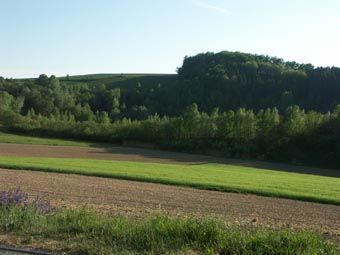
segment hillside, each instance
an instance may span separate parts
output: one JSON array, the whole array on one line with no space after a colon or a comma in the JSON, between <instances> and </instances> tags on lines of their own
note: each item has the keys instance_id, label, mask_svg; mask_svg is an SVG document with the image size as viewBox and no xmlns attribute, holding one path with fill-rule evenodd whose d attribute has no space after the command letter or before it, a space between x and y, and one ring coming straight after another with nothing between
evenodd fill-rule
<instances>
[{"instance_id":1,"label":"hillside","mask_svg":"<svg viewBox=\"0 0 340 255\"><path fill-rule=\"evenodd\" d=\"M175 74L138 74L128 73L126 74L123 73L119 74L92 74L78 75L62 77L58 77L59 80L68 84L80 83L84 83L92 85L98 85L102 84L109 85L113 87L118 87L123 86L132 85L136 82L142 82L146 84L146 85L159 83L176 78L178 76Z\"/></svg>"}]
</instances>

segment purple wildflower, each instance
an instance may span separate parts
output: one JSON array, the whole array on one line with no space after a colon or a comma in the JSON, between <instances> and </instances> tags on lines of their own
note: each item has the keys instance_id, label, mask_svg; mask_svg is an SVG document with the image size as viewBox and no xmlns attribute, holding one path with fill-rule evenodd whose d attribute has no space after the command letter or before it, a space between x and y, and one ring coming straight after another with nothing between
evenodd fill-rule
<instances>
[{"instance_id":1,"label":"purple wildflower","mask_svg":"<svg viewBox=\"0 0 340 255\"><path fill-rule=\"evenodd\" d=\"M44 200L38 195L32 200L29 199L29 197L28 193L24 192L19 188L18 188L14 190L4 191L0 191L0 207L7 208L11 206L16 206L31 207L35 209L40 211L45 214L51 212L52 208L50 202L51 201Z\"/></svg>"}]
</instances>

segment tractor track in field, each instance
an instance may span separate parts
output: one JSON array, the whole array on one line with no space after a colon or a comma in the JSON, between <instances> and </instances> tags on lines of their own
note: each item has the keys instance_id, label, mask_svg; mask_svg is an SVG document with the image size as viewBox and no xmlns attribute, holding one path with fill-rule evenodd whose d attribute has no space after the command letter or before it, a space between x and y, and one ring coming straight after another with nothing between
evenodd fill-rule
<instances>
[{"instance_id":1,"label":"tractor track in field","mask_svg":"<svg viewBox=\"0 0 340 255\"><path fill-rule=\"evenodd\" d=\"M199 217L207 216L220 219L231 223L249 227L254 226L285 227L309 229L318 231L333 238L340 245L340 206L322 204L250 195L211 191L157 184L92 177L69 174L61 174L30 171L0 169L0 190L12 189L19 187L32 195L40 194L50 199L53 205L58 207L73 208L87 207L97 211L112 214L129 215L135 217L141 217L153 215L161 215L180 216L187 215Z\"/></svg>"}]
</instances>

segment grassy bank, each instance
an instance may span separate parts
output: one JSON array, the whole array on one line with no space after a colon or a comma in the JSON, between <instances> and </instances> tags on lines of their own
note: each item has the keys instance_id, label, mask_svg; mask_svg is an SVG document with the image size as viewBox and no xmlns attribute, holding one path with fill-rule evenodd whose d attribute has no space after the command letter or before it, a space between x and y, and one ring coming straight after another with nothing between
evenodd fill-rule
<instances>
[{"instance_id":1,"label":"grassy bank","mask_svg":"<svg viewBox=\"0 0 340 255\"><path fill-rule=\"evenodd\" d=\"M44 214L32 209L15 206L5 209L0 207L0 232L20 241L19 244L38 246L57 252L64 252L68 254L203 254L249 254L286 255L291 254L308 255L312 254L317 255L333 255L337 254L336 247L318 235L305 231L295 232L288 230L272 230L258 229L248 230L235 227L228 227L224 224L214 220L187 218L171 218L161 217L139 220L118 216L111 217L100 215L85 211L59 211L48 214Z\"/></svg>"},{"instance_id":2,"label":"grassy bank","mask_svg":"<svg viewBox=\"0 0 340 255\"><path fill-rule=\"evenodd\" d=\"M0 157L0 167L4 168L33 170L50 172L69 173L103 177L142 181L167 184L186 186L204 189L255 194L259 195L277 197L334 204L340 205L340 178L330 177L325 177L313 175L292 173L222 164L179 165L133 162L102 160L43 158L28 157Z\"/></svg>"},{"instance_id":3,"label":"grassy bank","mask_svg":"<svg viewBox=\"0 0 340 255\"><path fill-rule=\"evenodd\" d=\"M104 145L103 144L87 142L81 141L71 140L52 138L35 137L33 136L18 134L13 134L0 131L0 143L24 144L34 144L43 145L64 146L71 146L92 147L101 147Z\"/></svg>"}]
</instances>

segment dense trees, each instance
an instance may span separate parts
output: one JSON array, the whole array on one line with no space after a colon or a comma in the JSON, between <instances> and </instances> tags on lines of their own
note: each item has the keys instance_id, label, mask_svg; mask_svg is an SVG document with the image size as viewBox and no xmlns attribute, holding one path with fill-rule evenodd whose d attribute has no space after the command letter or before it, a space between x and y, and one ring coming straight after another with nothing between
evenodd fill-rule
<instances>
[{"instance_id":1,"label":"dense trees","mask_svg":"<svg viewBox=\"0 0 340 255\"><path fill-rule=\"evenodd\" d=\"M184 105L189 103L196 102L200 105L203 110L209 111L214 107L218 107L222 110L235 109L238 107L244 107L254 109L261 109L269 107L277 107L280 111L284 111L287 107L295 104L307 110L316 110L325 112L335 107L335 105L340 103L340 68L315 68L311 65L300 64L293 62L285 62L281 59L241 53L223 52L216 54L210 53L202 54L192 57L186 57L182 67L178 69L179 76L182 82L181 90L184 95L183 99ZM189 93L191 97L186 97Z\"/></svg>"},{"instance_id":2,"label":"dense trees","mask_svg":"<svg viewBox=\"0 0 340 255\"><path fill-rule=\"evenodd\" d=\"M36 113L31 109L25 117L17 112L0 109L0 114L3 125L13 131L27 132L32 134L47 135L115 143L130 142L142 142L169 149L209 153L213 152L228 157L240 157L312 163L335 167L340 165L340 105L332 111L325 114L312 111L306 112L297 106L289 107L282 116L276 108L254 111L241 108L235 111L220 112L216 109L210 113L200 112L196 104L192 104L178 117L162 117L153 114L144 120L123 119L111 122L107 112L98 112L91 117L85 116L86 121L76 121L74 115L67 113L56 113L46 117Z\"/></svg>"},{"instance_id":3,"label":"dense trees","mask_svg":"<svg viewBox=\"0 0 340 255\"><path fill-rule=\"evenodd\" d=\"M286 62L277 58L239 53L222 52L217 54L207 53L185 58L177 76L128 76L124 75L108 76L102 75L59 78L41 75L36 79L13 80L0 78L0 120L5 127L18 131L99 140L107 142L137 141L151 143L165 148L207 152L214 151L226 156L241 157L249 157L295 161L308 161L340 167L340 105L340 68L315 68L311 65Z\"/></svg>"}]
</instances>

